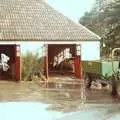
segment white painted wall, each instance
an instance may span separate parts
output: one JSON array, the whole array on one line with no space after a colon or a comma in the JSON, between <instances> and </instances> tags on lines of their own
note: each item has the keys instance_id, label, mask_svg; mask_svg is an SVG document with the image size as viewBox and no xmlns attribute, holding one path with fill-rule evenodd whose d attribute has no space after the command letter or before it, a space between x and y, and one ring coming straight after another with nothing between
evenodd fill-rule
<instances>
[{"instance_id":1,"label":"white painted wall","mask_svg":"<svg viewBox=\"0 0 120 120\"><path fill-rule=\"evenodd\" d=\"M83 41L79 42L77 41L75 42L54 42L54 44L75 44L77 43L81 45L81 48L82 60L99 60L100 58L100 41ZM21 44L21 49L22 51L20 52L24 52L26 50L31 50L33 51L38 50L39 47L40 49L43 44L53 44L53 42L46 42L48 41L44 42L12 42L9 41L5 42L1 42L0 44Z\"/></svg>"},{"instance_id":2,"label":"white painted wall","mask_svg":"<svg viewBox=\"0 0 120 120\"><path fill-rule=\"evenodd\" d=\"M81 48L82 60L99 60L100 58L100 42L98 41L93 42L95 41L93 41L89 41L91 42L80 42L81 46Z\"/></svg>"},{"instance_id":3,"label":"white painted wall","mask_svg":"<svg viewBox=\"0 0 120 120\"><path fill-rule=\"evenodd\" d=\"M79 42L78 41L74 42L54 42L54 44L76 44L76 43L81 45L81 50L82 60L100 60L100 41L83 41ZM53 42L46 42L46 44L53 44Z\"/></svg>"}]
</instances>

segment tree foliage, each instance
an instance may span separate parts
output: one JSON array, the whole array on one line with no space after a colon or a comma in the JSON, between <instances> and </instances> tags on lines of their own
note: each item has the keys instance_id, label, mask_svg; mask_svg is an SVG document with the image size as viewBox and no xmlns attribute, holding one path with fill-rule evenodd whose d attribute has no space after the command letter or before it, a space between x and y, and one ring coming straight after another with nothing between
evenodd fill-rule
<instances>
[{"instance_id":1,"label":"tree foliage","mask_svg":"<svg viewBox=\"0 0 120 120\"><path fill-rule=\"evenodd\" d=\"M102 37L101 43L102 53L103 54L109 54L113 48L118 47L119 47L120 43L120 12L120 0L109 0L109 3L108 0L96 0L96 1L91 11L84 14L84 15L79 21L79 23L83 24L85 26L89 29L96 33L97 34ZM106 47L104 48L102 47L103 41L106 45Z\"/></svg>"}]
</instances>

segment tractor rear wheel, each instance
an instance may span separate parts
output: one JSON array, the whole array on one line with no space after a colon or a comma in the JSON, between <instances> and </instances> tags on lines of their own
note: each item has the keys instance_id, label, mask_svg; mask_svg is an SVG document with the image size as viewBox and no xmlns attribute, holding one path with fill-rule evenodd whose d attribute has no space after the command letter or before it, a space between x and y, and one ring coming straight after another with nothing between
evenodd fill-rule
<instances>
[{"instance_id":1,"label":"tractor rear wheel","mask_svg":"<svg viewBox=\"0 0 120 120\"><path fill-rule=\"evenodd\" d=\"M115 76L113 76L111 81L112 91L111 92L112 96L114 96L118 95L117 89L117 85L116 81Z\"/></svg>"},{"instance_id":2,"label":"tractor rear wheel","mask_svg":"<svg viewBox=\"0 0 120 120\"><path fill-rule=\"evenodd\" d=\"M85 77L85 84L86 88L90 88L92 83L92 81L90 75L86 74Z\"/></svg>"}]
</instances>

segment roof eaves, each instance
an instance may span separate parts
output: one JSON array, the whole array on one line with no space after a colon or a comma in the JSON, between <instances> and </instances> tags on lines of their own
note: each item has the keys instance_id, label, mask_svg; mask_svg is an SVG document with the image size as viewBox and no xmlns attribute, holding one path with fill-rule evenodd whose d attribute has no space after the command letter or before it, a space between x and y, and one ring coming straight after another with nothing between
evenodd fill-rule
<instances>
[{"instance_id":1,"label":"roof eaves","mask_svg":"<svg viewBox=\"0 0 120 120\"><path fill-rule=\"evenodd\" d=\"M94 36L98 38L100 41L101 37L90 30L86 27L79 23L75 22L77 25L81 26Z\"/></svg>"},{"instance_id":2,"label":"roof eaves","mask_svg":"<svg viewBox=\"0 0 120 120\"><path fill-rule=\"evenodd\" d=\"M47 41L50 42L54 42L52 41L59 42L70 42L68 41L73 42L87 41L99 41L99 39L65 39L67 40L59 39L51 39L53 40L49 39L42 39L42 40L38 38L37 39L35 38L31 39L33 38L29 39L30 38L26 39L27 38L23 39L25 38L22 38L18 39L0 39L0 41L34 41L47 42Z\"/></svg>"}]
</instances>

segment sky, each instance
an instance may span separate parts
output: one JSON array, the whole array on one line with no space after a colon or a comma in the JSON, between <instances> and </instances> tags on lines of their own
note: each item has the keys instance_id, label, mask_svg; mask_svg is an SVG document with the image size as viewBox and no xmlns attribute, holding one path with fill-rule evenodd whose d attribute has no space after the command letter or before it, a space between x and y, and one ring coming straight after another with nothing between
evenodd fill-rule
<instances>
[{"instance_id":1,"label":"sky","mask_svg":"<svg viewBox=\"0 0 120 120\"><path fill-rule=\"evenodd\" d=\"M45 0L48 1L48 5L49 4L55 9L72 20L75 22L78 22L79 18L83 16L85 12L91 10L92 6L93 6L94 0ZM27 52L25 51L37 51L39 47L40 48L41 46L41 42L40 44L36 43L33 44L33 42L31 43L27 43L29 42L22 44L22 52L25 53Z\"/></svg>"},{"instance_id":2,"label":"sky","mask_svg":"<svg viewBox=\"0 0 120 120\"><path fill-rule=\"evenodd\" d=\"M22 54L26 54L27 51L33 52L34 53L39 52L41 55L41 48L43 44L44 43L38 42L23 42L19 43L21 44L21 50Z\"/></svg>"},{"instance_id":3,"label":"sky","mask_svg":"<svg viewBox=\"0 0 120 120\"><path fill-rule=\"evenodd\" d=\"M48 0L48 3L57 10L63 14L68 17L72 20L76 22L78 22L79 18L84 15L84 14L86 11L90 11L92 7L95 0Z\"/></svg>"}]
</instances>

